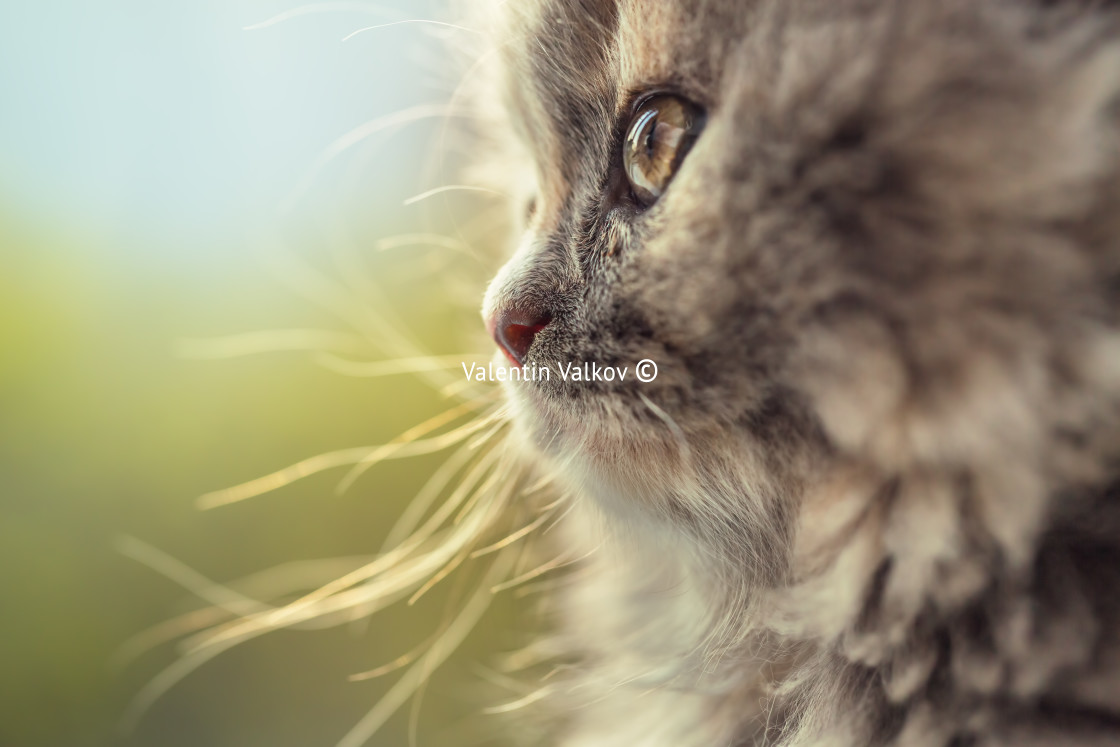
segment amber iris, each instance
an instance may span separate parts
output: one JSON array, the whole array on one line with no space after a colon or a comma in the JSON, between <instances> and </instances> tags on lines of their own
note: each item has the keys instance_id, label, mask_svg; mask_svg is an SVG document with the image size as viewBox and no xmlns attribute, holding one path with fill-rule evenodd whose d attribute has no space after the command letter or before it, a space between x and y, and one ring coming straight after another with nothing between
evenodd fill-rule
<instances>
[{"instance_id":1,"label":"amber iris","mask_svg":"<svg viewBox=\"0 0 1120 747\"><path fill-rule=\"evenodd\" d=\"M623 166L635 198L642 206L649 206L661 196L703 128L705 120L704 112L700 107L679 96L665 94L650 97L638 107L631 120L623 147Z\"/></svg>"}]
</instances>

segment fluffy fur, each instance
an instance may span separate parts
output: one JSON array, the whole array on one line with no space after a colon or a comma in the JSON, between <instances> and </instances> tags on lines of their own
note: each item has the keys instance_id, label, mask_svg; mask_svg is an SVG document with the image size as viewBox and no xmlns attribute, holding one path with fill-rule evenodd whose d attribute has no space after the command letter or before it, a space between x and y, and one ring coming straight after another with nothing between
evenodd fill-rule
<instances>
[{"instance_id":1,"label":"fluffy fur","mask_svg":"<svg viewBox=\"0 0 1120 747\"><path fill-rule=\"evenodd\" d=\"M1099 745L1120 743L1120 137L1120 24L1105 3L952 0L516 0L496 9L497 75L478 75L492 89L474 91L499 168L484 173L516 177L500 186L534 205L516 251L486 294L485 316L528 303L552 317L529 352L529 363L578 360L628 366L649 357L661 367L657 381L572 386L556 379L509 384L518 437L576 495L561 544L587 560L555 598L556 632L549 644L570 662L550 682L551 742L568 747L730 745L836 746ZM662 199L644 213L620 200L619 142L635 97L650 90L677 91L707 108L707 127Z\"/></svg>"}]
</instances>

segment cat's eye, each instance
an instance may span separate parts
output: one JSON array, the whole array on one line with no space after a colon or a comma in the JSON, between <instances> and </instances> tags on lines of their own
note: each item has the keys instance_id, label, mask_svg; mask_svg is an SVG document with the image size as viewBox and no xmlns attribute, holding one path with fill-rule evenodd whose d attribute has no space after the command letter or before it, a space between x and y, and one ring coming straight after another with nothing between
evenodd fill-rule
<instances>
[{"instance_id":1,"label":"cat's eye","mask_svg":"<svg viewBox=\"0 0 1120 747\"><path fill-rule=\"evenodd\" d=\"M703 128L705 121L704 111L698 106L678 96L661 93L643 102L633 114L623 146L623 167L635 198L644 206L650 205L661 196Z\"/></svg>"}]
</instances>

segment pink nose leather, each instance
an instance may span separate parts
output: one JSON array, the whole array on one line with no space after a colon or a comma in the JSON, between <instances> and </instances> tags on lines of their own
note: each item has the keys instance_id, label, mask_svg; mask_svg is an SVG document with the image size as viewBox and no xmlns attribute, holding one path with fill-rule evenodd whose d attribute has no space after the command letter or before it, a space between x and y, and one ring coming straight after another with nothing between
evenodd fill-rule
<instances>
[{"instance_id":1,"label":"pink nose leather","mask_svg":"<svg viewBox=\"0 0 1120 747\"><path fill-rule=\"evenodd\" d=\"M542 314L513 309L501 313L495 318L491 319L489 325L491 334L509 360L517 366L522 366L535 337L551 320Z\"/></svg>"}]
</instances>

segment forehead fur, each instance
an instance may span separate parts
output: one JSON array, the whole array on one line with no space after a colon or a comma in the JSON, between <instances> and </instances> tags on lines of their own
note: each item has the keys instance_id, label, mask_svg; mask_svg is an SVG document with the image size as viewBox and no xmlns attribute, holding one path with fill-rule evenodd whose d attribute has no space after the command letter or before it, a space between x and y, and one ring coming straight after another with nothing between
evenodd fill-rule
<instances>
[{"instance_id":1,"label":"forehead fur","mask_svg":"<svg viewBox=\"0 0 1120 747\"><path fill-rule=\"evenodd\" d=\"M611 138L612 126L634 93L657 86L681 89L701 100L712 101L722 66L737 40L745 35L757 1L702 0L676 3L662 0L580 0L560 3L549 0L510 4L502 34L507 97L511 110L519 115L519 135L531 144L539 162L553 164L568 180L578 169L561 147L564 138L589 147ZM541 175L547 182L553 173Z\"/></svg>"},{"instance_id":2,"label":"forehead fur","mask_svg":"<svg viewBox=\"0 0 1120 747\"><path fill-rule=\"evenodd\" d=\"M580 163L564 154L563 139L579 132L589 143L603 143L609 135L611 115L615 104L617 59L614 41L619 23L615 3L599 0L577 0L563 3L539 2L518 3L510 8L503 57L510 110L517 114L513 124L541 167L539 175L542 192L559 193L583 170Z\"/></svg>"},{"instance_id":3,"label":"forehead fur","mask_svg":"<svg viewBox=\"0 0 1120 747\"><path fill-rule=\"evenodd\" d=\"M743 38L758 6L757 0L691 0L687 2L665 2L661 0L619 0L620 18L618 40L621 84L628 90L637 91L650 86L672 86L701 99L709 99L734 41Z\"/></svg>"}]
</instances>

